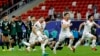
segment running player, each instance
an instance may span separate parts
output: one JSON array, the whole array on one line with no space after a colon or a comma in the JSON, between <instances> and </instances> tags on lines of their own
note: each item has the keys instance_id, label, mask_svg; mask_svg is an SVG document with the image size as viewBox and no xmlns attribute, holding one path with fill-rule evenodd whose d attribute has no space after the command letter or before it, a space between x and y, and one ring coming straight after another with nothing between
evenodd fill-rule
<instances>
[{"instance_id":1,"label":"running player","mask_svg":"<svg viewBox=\"0 0 100 56\"><path fill-rule=\"evenodd\" d=\"M25 45L28 46L32 45L30 46L34 47L32 43L34 42L30 41L35 39L31 39L35 37L33 36L31 32L32 32L32 28L36 22L36 18L33 16L32 15L31 20L29 24L29 28L31 29L28 29L30 33L30 37L28 42L24 40L21 42ZM31 37L32 35L33 37ZM36 44L34 44L34 45L35 45ZM35 49L34 48L34 50L35 50Z\"/></svg>"},{"instance_id":2,"label":"running player","mask_svg":"<svg viewBox=\"0 0 100 56\"><path fill-rule=\"evenodd\" d=\"M27 48L28 51L30 51L30 48L35 45L35 42L39 41L41 43L41 47L43 56L46 54L45 49L45 45L47 44L48 40L47 36L45 35L44 35L43 31L45 27L46 24L43 17L39 17L41 18L33 25L35 26L32 26L32 33L31 31L29 42L30 44Z\"/></svg>"},{"instance_id":3,"label":"running player","mask_svg":"<svg viewBox=\"0 0 100 56\"><path fill-rule=\"evenodd\" d=\"M77 42L73 48L73 50L74 52L76 48L79 44L80 46L80 44L85 38L89 38L92 39L92 43L91 46L92 50L96 51L97 50L96 47L96 35L95 37L92 33L91 35L91 29L93 25L98 26L96 27L100 28L100 26L94 22L94 16L93 15L89 15L88 18L88 20L87 21L80 24L79 31L79 33L83 25L84 27L83 34L81 39Z\"/></svg>"},{"instance_id":4,"label":"running player","mask_svg":"<svg viewBox=\"0 0 100 56\"><path fill-rule=\"evenodd\" d=\"M71 32L70 31L70 26L72 25L70 19L69 21L70 16L69 13L65 13L64 16L64 18L61 22L61 29L60 33L59 38L53 50L56 55L56 50L60 43L62 43L65 39L67 36L70 40L69 41L68 49L69 47L71 51L72 50L72 46L74 38Z\"/></svg>"}]
</instances>

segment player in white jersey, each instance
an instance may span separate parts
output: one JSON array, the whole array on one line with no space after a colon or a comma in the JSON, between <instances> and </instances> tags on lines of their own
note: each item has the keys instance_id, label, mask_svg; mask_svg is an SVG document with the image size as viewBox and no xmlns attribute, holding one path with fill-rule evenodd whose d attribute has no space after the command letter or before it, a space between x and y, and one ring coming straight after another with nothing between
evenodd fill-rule
<instances>
[{"instance_id":1,"label":"player in white jersey","mask_svg":"<svg viewBox=\"0 0 100 56\"><path fill-rule=\"evenodd\" d=\"M31 31L30 35L29 42L23 40L22 43L27 46L28 46L27 50L30 51L30 45L32 48L34 44L35 46L35 40L36 42L35 38L36 40L36 35L33 33L34 29L34 27L33 27L36 21L36 18L33 16L31 19L30 25L31 27ZM35 49L34 48L34 50L35 50Z\"/></svg>"},{"instance_id":2,"label":"player in white jersey","mask_svg":"<svg viewBox=\"0 0 100 56\"><path fill-rule=\"evenodd\" d=\"M87 21L82 23L81 25L80 23L79 31L79 33L83 25L84 27L83 34L81 39L77 42L73 48L73 51L75 51L75 49L85 38L89 38L92 39L92 43L91 46L92 50L96 51L97 50L96 47L96 35L95 37L92 33L91 35L91 29L93 25L94 27L94 25L98 27L99 29L100 27L100 26L93 21L94 20L94 16L93 15L89 15L88 18L88 20Z\"/></svg>"},{"instance_id":3,"label":"player in white jersey","mask_svg":"<svg viewBox=\"0 0 100 56\"><path fill-rule=\"evenodd\" d=\"M65 40L65 38L69 38L70 40L69 39L69 43L68 47L72 50L72 46L74 38L71 32L70 31L70 26L72 26L70 19L69 21L70 15L67 13L65 13L64 16L64 18L61 22L61 29L60 33L59 38L53 50L56 55L56 49L59 45L59 44Z\"/></svg>"},{"instance_id":4,"label":"player in white jersey","mask_svg":"<svg viewBox=\"0 0 100 56\"><path fill-rule=\"evenodd\" d=\"M41 18L33 25L35 26L32 26L32 31L30 35L30 39L29 42L33 45L29 45L27 49L28 50L30 50L30 47L34 45L36 41L39 41L41 44L42 54L45 55L46 54L45 51L45 45L46 45L48 41L48 37L45 35L44 35L43 31L45 27L46 24L43 17L39 17Z\"/></svg>"}]
</instances>

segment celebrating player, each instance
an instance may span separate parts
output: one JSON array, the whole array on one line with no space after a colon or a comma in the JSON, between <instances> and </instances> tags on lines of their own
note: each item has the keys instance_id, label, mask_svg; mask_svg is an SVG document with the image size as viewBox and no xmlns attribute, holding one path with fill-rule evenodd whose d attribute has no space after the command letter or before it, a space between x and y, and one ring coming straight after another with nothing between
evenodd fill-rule
<instances>
[{"instance_id":1,"label":"celebrating player","mask_svg":"<svg viewBox=\"0 0 100 56\"><path fill-rule=\"evenodd\" d=\"M30 22L30 33L31 31L30 35L29 42L28 42L24 40L22 42L23 44L29 47L28 49L27 47L28 51L30 51L30 47L34 47L35 43L33 43L34 41L34 36L32 30L34 30L34 27L33 27L36 22L36 19L33 15Z\"/></svg>"},{"instance_id":2,"label":"celebrating player","mask_svg":"<svg viewBox=\"0 0 100 56\"><path fill-rule=\"evenodd\" d=\"M97 50L96 47L96 35L95 37L92 33L91 35L91 29L93 25L98 26L96 27L100 28L100 26L94 22L94 16L93 15L89 15L88 18L88 20L87 21L80 24L79 31L79 33L83 25L84 27L83 34L81 39L77 42L73 48L73 51L75 51L76 47L84 40L82 39L88 38L92 39L92 43L91 46L92 50L96 51Z\"/></svg>"},{"instance_id":3,"label":"celebrating player","mask_svg":"<svg viewBox=\"0 0 100 56\"><path fill-rule=\"evenodd\" d=\"M65 13L64 16L64 18L61 22L61 31L59 37L59 39L56 44L53 50L56 55L56 50L60 43L65 40L66 37L70 38L68 48L69 46L70 50L72 50L72 46L74 38L71 32L70 31L70 26L72 25L70 19L69 21L70 16L69 13Z\"/></svg>"},{"instance_id":4,"label":"celebrating player","mask_svg":"<svg viewBox=\"0 0 100 56\"><path fill-rule=\"evenodd\" d=\"M35 42L39 41L41 44L42 54L45 55L46 54L45 49L45 45L47 44L48 40L47 36L45 35L44 35L43 31L45 27L46 24L43 17L39 17L41 18L33 25L32 26L32 32L31 32L29 41L30 45L28 45L27 50L30 51L30 48L35 45Z\"/></svg>"}]
</instances>

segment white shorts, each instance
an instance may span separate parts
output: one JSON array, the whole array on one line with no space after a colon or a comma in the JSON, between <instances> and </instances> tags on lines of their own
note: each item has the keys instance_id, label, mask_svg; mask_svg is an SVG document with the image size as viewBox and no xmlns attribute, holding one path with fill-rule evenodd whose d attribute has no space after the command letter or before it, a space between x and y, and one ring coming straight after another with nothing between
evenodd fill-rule
<instances>
[{"instance_id":1,"label":"white shorts","mask_svg":"<svg viewBox=\"0 0 100 56\"><path fill-rule=\"evenodd\" d=\"M64 38L68 38L74 35L70 32L65 32L67 33L60 33L59 38L58 42L59 41L64 41L66 39Z\"/></svg>"},{"instance_id":2,"label":"white shorts","mask_svg":"<svg viewBox=\"0 0 100 56\"><path fill-rule=\"evenodd\" d=\"M37 37L34 33L31 32L29 42L31 44L33 44L38 41L42 41L42 38L41 37Z\"/></svg>"},{"instance_id":3,"label":"white shorts","mask_svg":"<svg viewBox=\"0 0 100 56\"><path fill-rule=\"evenodd\" d=\"M95 35L92 35L92 34L88 32L84 32L82 36L82 39L91 38Z\"/></svg>"},{"instance_id":4,"label":"white shorts","mask_svg":"<svg viewBox=\"0 0 100 56\"><path fill-rule=\"evenodd\" d=\"M41 31L37 31L38 36L42 38L42 40L48 39L48 37L40 32Z\"/></svg>"},{"instance_id":5,"label":"white shorts","mask_svg":"<svg viewBox=\"0 0 100 56\"><path fill-rule=\"evenodd\" d=\"M36 38L37 38L35 34L31 32L30 34L29 43L32 44L36 42Z\"/></svg>"}]
</instances>

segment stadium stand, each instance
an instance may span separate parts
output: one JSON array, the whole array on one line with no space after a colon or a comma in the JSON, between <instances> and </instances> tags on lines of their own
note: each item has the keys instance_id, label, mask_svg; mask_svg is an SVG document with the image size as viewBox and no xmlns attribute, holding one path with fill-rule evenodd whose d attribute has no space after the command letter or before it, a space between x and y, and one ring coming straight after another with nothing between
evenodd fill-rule
<instances>
[{"instance_id":1,"label":"stadium stand","mask_svg":"<svg viewBox=\"0 0 100 56\"><path fill-rule=\"evenodd\" d=\"M3 4L7 4L8 0L2 0L4 1L0 0L0 6L3 6Z\"/></svg>"},{"instance_id":2,"label":"stadium stand","mask_svg":"<svg viewBox=\"0 0 100 56\"><path fill-rule=\"evenodd\" d=\"M92 9L88 9L88 5L90 4L94 4L98 5L99 8L100 4L99 0L94 0L96 1L92 0L85 0L87 1L83 0L82 1L80 0L45 0L45 2L44 3L40 3L39 6L35 7L32 9L28 11L26 11L28 12L21 15L24 19L25 18L30 15L32 15L36 16L37 19L39 15L41 15L45 17L49 16L48 15L48 11L51 5L52 6L55 8L55 12L63 12L66 7L67 7L72 11L78 12L77 11L79 10L82 15L82 19L85 19L85 15L88 10L90 10L92 13L93 10ZM74 2L76 2L76 6L74 7L72 6L72 2L76 1ZM41 7L44 6L47 8L45 10L41 10ZM98 11L99 13L99 9L98 7ZM76 16L75 15L75 17L76 17Z\"/></svg>"}]
</instances>

